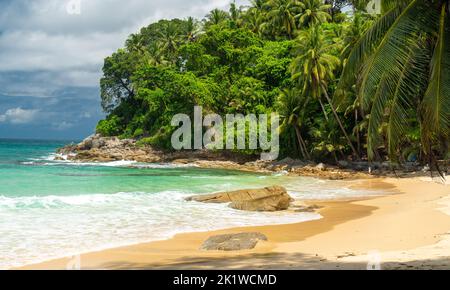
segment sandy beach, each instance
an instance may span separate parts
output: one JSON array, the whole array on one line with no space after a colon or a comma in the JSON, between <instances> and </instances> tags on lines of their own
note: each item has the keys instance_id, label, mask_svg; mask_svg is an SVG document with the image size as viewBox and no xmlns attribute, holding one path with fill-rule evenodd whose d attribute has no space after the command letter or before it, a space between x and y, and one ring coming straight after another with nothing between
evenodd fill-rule
<instances>
[{"instance_id":1,"label":"sandy beach","mask_svg":"<svg viewBox=\"0 0 450 290\"><path fill-rule=\"evenodd\" d=\"M209 232L179 234L168 240L129 246L84 254L79 257L81 269L365 269L370 265L380 263L381 269L445 269L450 267L450 185L425 177L397 179L390 178L350 181L353 188L387 189L397 193L384 196L362 200L328 201L313 202L323 207L320 211L323 219L301 223L286 225L238 228ZM268 242L260 242L255 249L235 252L200 251L199 246L210 236L227 233L254 232L264 233L268 238ZM73 264L74 258L68 257L25 267L20 269L64 269Z\"/></svg>"}]
</instances>

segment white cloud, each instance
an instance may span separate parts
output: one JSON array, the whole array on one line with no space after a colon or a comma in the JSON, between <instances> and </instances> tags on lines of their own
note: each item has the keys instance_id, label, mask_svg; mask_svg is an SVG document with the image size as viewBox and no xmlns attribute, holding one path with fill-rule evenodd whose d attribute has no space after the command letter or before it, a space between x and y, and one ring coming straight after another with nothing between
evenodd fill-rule
<instances>
[{"instance_id":1,"label":"white cloud","mask_svg":"<svg viewBox=\"0 0 450 290\"><path fill-rule=\"evenodd\" d=\"M3 114L0 114L0 122L5 122L13 124L26 124L32 122L36 118L38 111L38 110L31 109L29 110L18 107L19 108L15 108L9 109Z\"/></svg>"},{"instance_id":2,"label":"white cloud","mask_svg":"<svg viewBox=\"0 0 450 290\"><path fill-rule=\"evenodd\" d=\"M123 45L128 35L137 31L142 27L163 18L185 18L190 15L201 19L213 8L227 9L232 0L127 0L125 4L123 0L81 0L81 15L71 15L67 13L66 7L70 0L16 0L4 2L0 1L0 72L5 80L6 85L0 80L2 93L9 95L51 96L53 92L66 86L93 87L98 87L103 59ZM27 77L14 83L3 75L17 72L28 73ZM236 0L237 5L247 4L249 0Z\"/></svg>"}]
</instances>

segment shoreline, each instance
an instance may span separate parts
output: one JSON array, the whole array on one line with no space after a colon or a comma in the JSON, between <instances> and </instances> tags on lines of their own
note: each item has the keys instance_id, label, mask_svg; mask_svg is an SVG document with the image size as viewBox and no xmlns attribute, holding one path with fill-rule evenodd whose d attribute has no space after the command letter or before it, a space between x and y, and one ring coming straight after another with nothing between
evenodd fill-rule
<instances>
[{"instance_id":1,"label":"shoreline","mask_svg":"<svg viewBox=\"0 0 450 290\"><path fill-rule=\"evenodd\" d=\"M399 265L400 261L395 260L401 253L435 245L446 239L446 233L450 231L450 216L438 210L443 206L436 203L450 194L450 187L418 178L396 179L385 179L358 180L351 183L357 188L394 187L400 194L389 195L346 201L330 201L314 202L324 207L318 211L324 218L295 224L236 228L215 231L179 234L170 239L115 248L81 255L81 269L253 269L337 269L346 268L365 269L368 259L367 254L374 250L389 253L391 268L408 267ZM253 231L262 232L270 241L259 243L255 249L234 252L198 251L200 244L210 236L227 233L248 232ZM65 269L70 259L63 258L21 267L17 269ZM425 260L432 259L434 254L422 254L418 258ZM410 221L419 215L421 219L414 224ZM450 199L446 204L450 208ZM450 258L450 246L447 251Z\"/></svg>"},{"instance_id":2,"label":"shoreline","mask_svg":"<svg viewBox=\"0 0 450 290\"><path fill-rule=\"evenodd\" d=\"M311 161L304 161L287 157L281 160L267 161L259 160L258 156L241 154L232 151L224 150L218 152L206 150L162 151L147 145L138 145L137 139L121 139L117 137L102 137L99 133L88 137L78 144L70 144L58 149L54 161L69 161L77 163L98 163L124 161L143 163L152 163L178 165L189 165L205 169L214 169L237 170L246 172L269 173L283 173L293 176L303 176L334 180L350 180L374 178L399 177L408 177L429 176L431 173L429 168L416 162L408 162L400 166L381 161L377 162L341 160L333 164L318 163ZM450 163L446 161L441 169L443 174L448 173Z\"/></svg>"}]
</instances>

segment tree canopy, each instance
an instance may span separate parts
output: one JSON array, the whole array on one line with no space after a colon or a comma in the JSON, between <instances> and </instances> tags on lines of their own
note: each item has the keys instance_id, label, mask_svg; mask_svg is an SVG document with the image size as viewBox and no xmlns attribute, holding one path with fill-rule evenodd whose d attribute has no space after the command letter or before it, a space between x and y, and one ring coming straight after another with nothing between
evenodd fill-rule
<instances>
[{"instance_id":1,"label":"tree canopy","mask_svg":"<svg viewBox=\"0 0 450 290\"><path fill-rule=\"evenodd\" d=\"M282 156L329 161L343 159L389 160L394 162L417 161L427 162L448 157L450 125L450 14L448 0L381 0L380 14L368 14L368 0L253 0L249 6L239 8L232 2L229 11L214 9L202 19L189 18L157 21L129 36L123 47L105 59L101 87L102 107L109 115L97 125L97 131L104 135L115 135L125 138L138 138L142 144L148 144L170 150L170 136L174 129L170 124L172 116L179 113L192 114L194 106L202 106L206 111L221 114L256 114L278 112L282 119L280 148Z\"/></svg>"}]
</instances>

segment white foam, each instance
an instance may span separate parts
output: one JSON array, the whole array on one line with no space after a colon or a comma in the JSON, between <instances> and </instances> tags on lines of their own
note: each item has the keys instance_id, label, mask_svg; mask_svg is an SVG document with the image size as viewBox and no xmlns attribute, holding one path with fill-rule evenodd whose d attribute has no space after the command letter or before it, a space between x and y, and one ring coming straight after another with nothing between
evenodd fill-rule
<instances>
[{"instance_id":1,"label":"white foam","mask_svg":"<svg viewBox=\"0 0 450 290\"><path fill-rule=\"evenodd\" d=\"M130 160L125 160L105 162L85 162L69 160L69 155L57 154L49 154L51 155L43 156L40 158L28 158L32 161L21 162L21 164L26 165L53 166L62 165L85 166L117 167L125 167L156 169L184 168L189 168L198 167L198 165L193 163L183 164L161 163L141 163L136 161Z\"/></svg>"},{"instance_id":2,"label":"white foam","mask_svg":"<svg viewBox=\"0 0 450 290\"><path fill-rule=\"evenodd\" d=\"M175 234L185 232L207 231L233 227L296 223L320 218L320 215L313 213L288 213L284 212L270 213L247 212L234 210L223 204L209 204L186 202L184 198L194 193L187 191L164 191L155 194L140 192L121 192L114 194L99 194L39 197L35 196L13 198L9 197L0 197L0 232L8 232L8 235L3 235L0 251L0 268L10 268L66 256L70 253L74 254L139 243L170 238Z\"/></svg>"},{"instance_id":3,"label":"white foam","mask_svg":"<svg viewBox=\"0 0 450 290\"><path fill-rule=\"evenodd\" d=\"M274 173L273 176L285 176L289 174L289 172L287 171L279 171L281 172Z\"/></svg>"},{"instance_id":4,"label":"white foam","mask_svg":"<svg viewBox=\"0 0 450 290\"><path fill-rule=\"evenodd\" d=\"M290 194L296 199L309 200L323 200L342 199L384 195L392 193L384 190L375 190L353 189L348 187L347 184L341 181L330 181L312 178L304 178L288 182L285 186Z\"/></svg>"}]
</instances>

